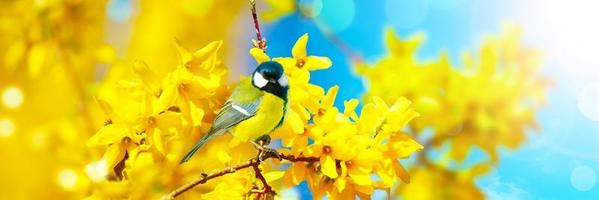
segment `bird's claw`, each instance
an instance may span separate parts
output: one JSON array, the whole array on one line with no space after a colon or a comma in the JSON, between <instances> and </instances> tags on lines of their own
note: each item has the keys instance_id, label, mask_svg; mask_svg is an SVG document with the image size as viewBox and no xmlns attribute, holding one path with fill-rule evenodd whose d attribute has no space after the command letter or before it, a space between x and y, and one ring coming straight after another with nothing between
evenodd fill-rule
<instances>
[{"instance_id":1,"label":"bird's claw","mask_svg":"<svg viewBox=\"0 0 599 200\"><path fill-rule=\"evenodd\" d=\"M264 147L263 146L259 154L258 158L261 162L269 158L276 158L280 160L282 159L278 152L275 149Z\"/></svg>"},{"instance_id":2,"label":"bird's claw","mask_svg":"<svg viewBox=\"0 0 599 200\"><path fill-rule=\"evenodd\" d=\"M255 144L256 143L262 146L266 146L270 144L271 140L271 137L269 135L265 134L266 135L263 135L257 139L255 140Z\"/></svg>"},{"instance_id":3,"label":"bird's claw","mask_svg":"<svg viewBox=\"0 0 599 200\"><path fill-rule=\"evenodd\" d=\"M282 159L278 152L274 149L266 147L271 141L271 137L268 135L263 135L254 141L250 142L259 150L258 159L261 162L269 158L276 158L280 160Z\"/></svg>"}]
</instances>

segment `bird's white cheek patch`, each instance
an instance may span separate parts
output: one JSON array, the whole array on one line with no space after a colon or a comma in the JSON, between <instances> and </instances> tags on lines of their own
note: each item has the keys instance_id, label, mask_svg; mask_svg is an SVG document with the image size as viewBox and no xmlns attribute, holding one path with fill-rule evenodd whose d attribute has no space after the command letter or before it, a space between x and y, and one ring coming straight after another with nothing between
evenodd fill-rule
<instances>
[{"instance_id":1,"label":"bird's white cheek patch","mask_svg":"<svg viewBox=\"0 0 599 200\"><path fill-rule=\"evenodd\" d=\"M269 81L265 79L261 74L256 72L253 77L253 81L254 85L260 88L264 87L268 82Z\"/></svg>"},{"instance_id":2,"label":"bird's white cheek patch","mask_svg":"<svg viewBox=\"0 0 599 200\"><path fill-rule=\"evenodd\" d=\"M279 85L284 87L288 86L288 81L285 75L282 75L279 79L278 81Z\"/></svg>"}]
</instances>

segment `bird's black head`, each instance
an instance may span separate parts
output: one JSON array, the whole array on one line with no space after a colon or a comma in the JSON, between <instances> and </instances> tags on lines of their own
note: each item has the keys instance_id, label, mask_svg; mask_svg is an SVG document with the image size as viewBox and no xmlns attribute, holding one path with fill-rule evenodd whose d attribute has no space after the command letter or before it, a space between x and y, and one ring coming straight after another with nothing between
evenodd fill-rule
<instances>
[{"instance_id":1,"label":"bird's black head","mask_svg":"<svg viewBox=\"0 0 599 200\"><path fill-rule=\"evenodd\" d=\"M287 101L287 93L289 88L288 84L288 80L285 75L282 65L277 62L272 61L268 61L260 64L256 69L252 76L252 82L255 87L263 91L270 93L279 97Z\"/></svg>"}]
</instances>

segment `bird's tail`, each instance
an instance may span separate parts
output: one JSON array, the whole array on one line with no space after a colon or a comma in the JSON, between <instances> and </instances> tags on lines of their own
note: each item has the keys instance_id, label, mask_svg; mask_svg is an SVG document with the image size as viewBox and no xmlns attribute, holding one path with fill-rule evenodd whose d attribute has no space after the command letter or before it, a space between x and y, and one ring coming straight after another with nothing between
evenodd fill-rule
<instances>
[{"instance_id":1,"label":"bird's tail","mask_svg":"<svg viewBox=\"0 0 599 200\"><path fill-rule=\"evenodd\" d=\"M189 151L182 159L180 162L180 164L181 164L188 161L199 149L213 137L217 134L212 133L214 132L213 131L209 131L200 138L199 140Z\"/></svg>"}]
</instances>

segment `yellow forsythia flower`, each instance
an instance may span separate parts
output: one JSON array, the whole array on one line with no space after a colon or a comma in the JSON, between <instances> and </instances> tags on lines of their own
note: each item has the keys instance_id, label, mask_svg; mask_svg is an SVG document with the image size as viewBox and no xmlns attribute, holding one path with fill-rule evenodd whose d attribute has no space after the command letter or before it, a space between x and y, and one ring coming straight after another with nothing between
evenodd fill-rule
<instances>
[{"instance_id":1,"label":"yellow forsythia flower","mask_svg":"<svg viewBox=\"0 0 599 200\"><path fill-rule=\"evenodd\" d=\"M472 145L478 146L487 152L492 161L497 161L497 147L501 145L514 149L525 140L524 130L535 127L534 111L543 103L544 89L548 82L537 74L538 53L532 50L519 47L519 31L512 27L500 38L488 38L481 47L477 60L470 54L464 54L464 67L460 69L450 65L445 53L438 60L421 64L415 60L414 54L422 39L420 35L404 40L398 39L393 32L387 31L386 42L390 51L389 55L371 66L363 65L358 66L358 72L362 74L369 80L367 96L380 96L387 102L393 102L397 97L404 96L413 99L417 111L423 113L423 117L415 120L411 127L418 133L429 127L434 129L435 140L446 138L452 142L452 156L458 161L463 161Z\"/></svg>"},{"instance_id":2,"label":"yellow forsythia flower","mask_svg":"<svg viewBox=\"0 0 599 200\"><path fill-rule=\"evenodd\" d=\"M108 179L97 181L96 186L99 191L92 196L107 198L126 196L133 198L149 198L174 187L182 175L186 179L195 177L202 171L219 169L252 158L256 152L251 145L240 143L230 136L217 138L198 153L201 159L192 159L189 164L180 166L177 162L177 155L182 154L182 147L189 146L198 131L205 132L210 126L212 119L229 91L222 79L226 72L216 54L223 42L211 43L192 53L178 44L181 63L161 79L147 65L140 61L136 62L132 68L138 79L120 82L120 89L124 90L122 98L108 98L119 99L118 109L99 99L98 104L106 114L108 121L87 143L91 146L103 146L107 148L103 157L100 161ZM273 58L283 64L290 83L289 111L282 127L273 134L275 139L281 139L285 148L281 151L297 156L319 157L319 161L313 163L295 162L285 169L276 162L263 164L264 175L269 184L279 188L292 186L306 180L317 199L326 195L333 199L363 197L369 197L375 189L387 190L397 183L398 178L408 183L409 177L398 161L423 148L402 131L406 124L418 115L410 106L410 101L402 97L389 107L381 98L374 97L374 103L365 104L359 115L355 111L358 103L355 99L347 101L345 111L341 112L333 105L339 89L336 85L324 93L324 89L309 82L309 74L311 70L325 69L333 65L327 57L309 56L306 51L308 35L299 38L292 51L294 58ZM240 170L230 175L224 176L197 187L197 191L189 191L185 196L211 199L244 198L257 182L252 170ZM253 49L249 52L260 63L271 59L260 49ZM161 189L152 193L126 193L131 190L145 191L157 184ZM104 194L106 187L119 187L123 189ZM127 186L119 186L115 181L125 182ZM380 180L372 180L373 175L380 176Z\"/></svg>"},{"instance_id":3,"label":"yellow forsythia flower","mask_svg":"<svg viewBox=\"0 0 599 200\"><path fill-rule=\"evenodd\" d=\"M467 53L463 55L463 67L452 66L446 53L431 61L419 62L415 57L415 52L424 39L423 35L416 35L406 39L399 39L392 30L387 31L385 39L389 54L373 64L358 64L357 69L358 73L364 75L368 82L366 97L382 97L373 101L395 102L398 97L404 96L414 101L414 108L423 115L409 124L411 133L427 144L427 149L435 149L443 152L439 159L428 158L425 152L421 152L416 163L408 170L413 178L410 185L400 185L398 191L400 195L408 199L482 199L482 192L474 185L474 179L486 173L491 164L499 162L498 149L503 146L513 150L526 140L525 130L536 127L534 113L543 103L548 80L538 74L539 52L519 46L520 32L516 27L507 27L501 37L490 37L485 40L476 55ZM472 147L478 147L487 153L488 160L476 163L475 167L465 169L450 167L450 163L461 163L466 159ZM406 144L391 142L390 148L399 147ZM429 137L422 133L432 130L433 135ZM448 148L440 148L444 144L449 144ZM391 152L402 154L400 149ZM398 116L391 119L402 119Z\"/></svg>"},{"instance_id":4,"label":"yellow forsythia flower","mask_svg":"<svg viewBox=\"0 0 599 200\"><path fill-rule=\"evenodd\" d=\"M397 178L402 177L395 174L405 174L405 170L398 171L394 166L400 166L398 159L405 158L415 151L419 150L423 147L407 136L402 130L407 123L419 114L409 108L410 103L406 98L401 98L389 108L385 102L379 101L364 106L359 117L354 110L359 102L355 99L347 101L345 111L341 112L333 105L339 88L335 86L329 89L325 95L324 89L309 83L309 72L313 70L325 69L331 66L331 60L325 57L309 56L306 51L308 35L302 35L292 49L292 57L272 59L282 64L289 79L290 85L290 110L282 127L275 132L274 137L283 139L283 146L289 147L287 152L299 156L312 156L321 158L318 163L309 164L298 162L292 164L285 173L284 181L286 185L294 186L305 179L317 200L326 195L333 199L352 199L357 196L364 197L370 196L375 189L388 189L396 183ZM258 62L268 57L256 50L250 52ZM375 181L370 176L375 174L386 177ZM405 145L401 147L391 145L396 145L395 141Z\"/></svg>"},{"instance_id":5,"label":"yellow forsythia flower","mask_svg":"<svg viewBox=\"0 0 599 200\"><path fill-rule=\"evenodd\" d=\"M205 149L201 160L195 160L184 166L179 166L177 159L194 140L193 138L206 131L229 91L229 86L224 84L224 77L227 71L217 57L217 53L222 45L222 41L215 41L194 52L189 51L177 43L180 57L179 65L161 78L148 65L141 61L135 62L132 69L136 79L119 81L117 85L120 92L110 93L104 98L119 102L108 102L98 99L98 104L104 112L107 119L104 127L88 140L88 146L104 146L107 148L100 162L104 164L98 173L107 175L106 179L96 180L95 187L99 190L91 196L111 198L126 196L136 199L157 198L179 184L181 175L194 174L220 168L246 160L254 154L253 148L248 145L229 146L230 137L218 138ZM190 193L189 196L206 198L243 196L248 192L243 188L252 188L248 185L255 179L249 172L242 171L222 179L203 185L197 188L208 188L213 192ZM123 189L105 194L103 187L120 187ZM115 181L125 182L126 186L117 186ZM155 186L159 186L162 189L149 191ZM130 190L147 191L131 193ZM234 186L241 190L229 190ZM222 196L225 192L230 196Z\"/></svg>"}]
</instances>

